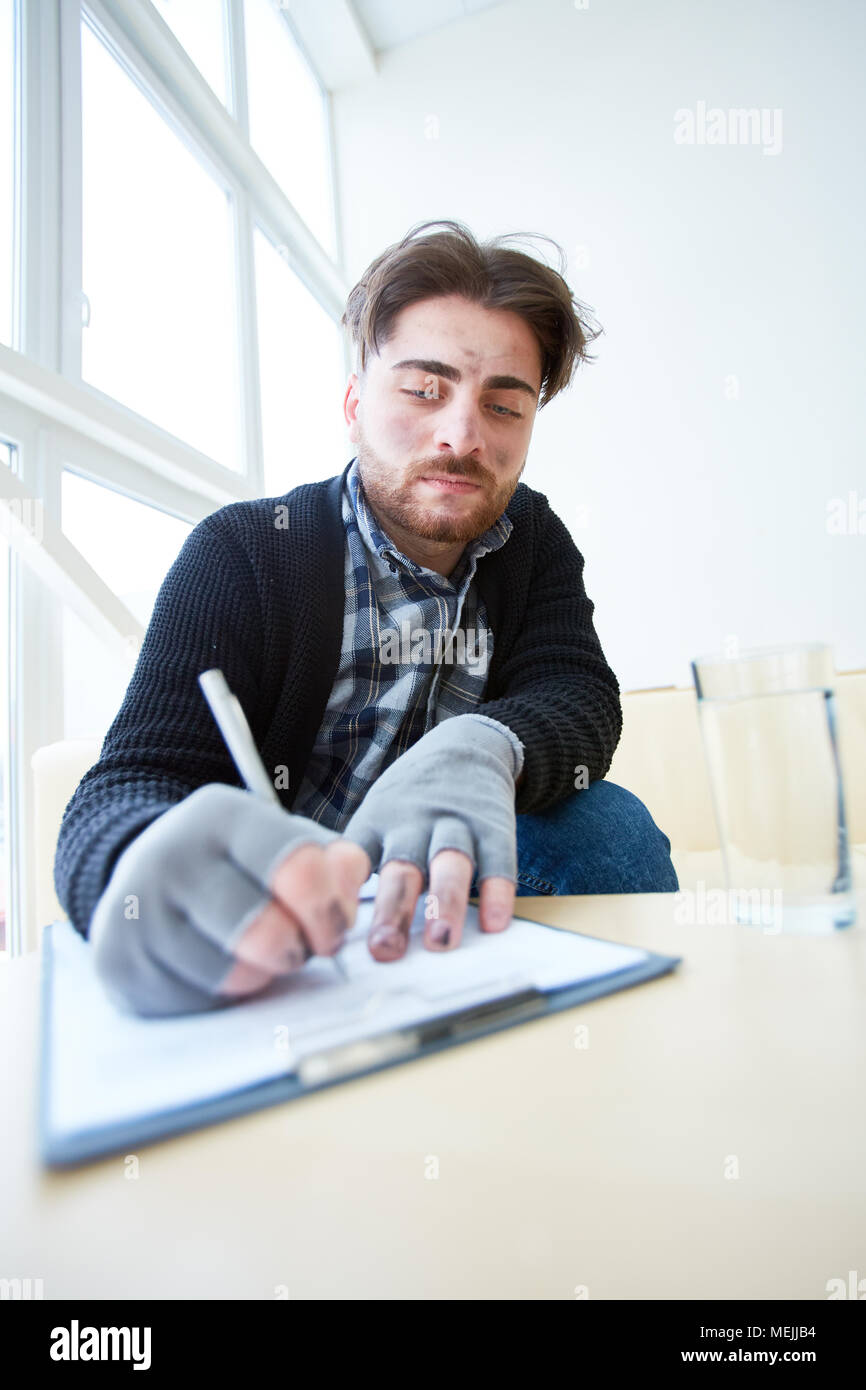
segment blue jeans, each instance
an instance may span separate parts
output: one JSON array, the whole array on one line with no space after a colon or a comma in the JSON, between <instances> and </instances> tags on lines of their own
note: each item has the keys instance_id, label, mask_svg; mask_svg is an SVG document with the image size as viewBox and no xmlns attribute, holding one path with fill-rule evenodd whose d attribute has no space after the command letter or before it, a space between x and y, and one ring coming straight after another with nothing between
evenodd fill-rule
<instances>
[{"instance_id":1,"label":"blue jeans","mask_svg":"<svg viewBox=\"0 0 866 1390\"><path fill-rule=\"evenodd\" d=\"M518 895L608 894L634 892L676 892L680 886L670 855L670 841L657 826L647 808L634 794L612 782L599 780L565 798L543 813L517 815ZM478 882L473 880L470 896L478 896Z\"/></svg>"}]
</instances>

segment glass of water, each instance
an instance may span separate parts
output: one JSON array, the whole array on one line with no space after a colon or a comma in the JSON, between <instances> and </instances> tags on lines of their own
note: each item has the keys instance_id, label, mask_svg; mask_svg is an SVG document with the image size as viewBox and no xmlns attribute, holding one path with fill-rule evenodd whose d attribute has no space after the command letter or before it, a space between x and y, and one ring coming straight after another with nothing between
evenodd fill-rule
<instances>
[{"instance_id":1,"label":"glass of water","mask_svg":"<svg viewBox=\"0 0 866 1390\"><path fill-rule=\"evenodd\" d=\"M856 916L837 732L832 649L823 643L744 650L731 659L721 655L698 658L691 663L728 892L731 919L778 932L828 933L854 923Z\"/></svg>"}]
</instances>

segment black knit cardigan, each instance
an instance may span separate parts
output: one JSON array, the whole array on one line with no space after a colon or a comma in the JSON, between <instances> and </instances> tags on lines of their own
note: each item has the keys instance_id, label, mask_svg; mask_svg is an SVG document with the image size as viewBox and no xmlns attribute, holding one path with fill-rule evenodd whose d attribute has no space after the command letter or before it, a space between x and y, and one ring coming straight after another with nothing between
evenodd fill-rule
<instances>
[{"instance_id":1,"label":"black knit cardigan","mask_svg":"<svg viewBox=\"0 0 866 1390\"><path fill-rule=\"evenodd\" d=\"M57 895L74 926L86 937L91 915L120 851L151 821L208 781L242 785L196 679L201 671L219 666L243 707L267 769L288 768L279 796L288 811L300 786L324 714L339 659L344 618L344 528L341 515L341 492L344 474L297 487L285 495L227 504L196 524L162 583L132 678L96 762L83 777L64 812L53 866ZM585 766L589 782L605 777L622 731L619 685L605 658L593 624L594 605L584 592L582 556L544 495L520 483L506 509L514 528L505 545L478 560L476 579L495 639L485 700L476 709L511 727L525 746L524 772L515 799L517 813L545 811L575 789L575 767Z\"/></svg>"}]
</instances>

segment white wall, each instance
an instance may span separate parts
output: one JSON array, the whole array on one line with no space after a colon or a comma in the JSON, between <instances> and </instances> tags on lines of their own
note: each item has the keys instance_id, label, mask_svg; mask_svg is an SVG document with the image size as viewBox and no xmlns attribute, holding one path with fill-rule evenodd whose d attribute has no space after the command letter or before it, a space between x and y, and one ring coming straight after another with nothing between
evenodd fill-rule
<instances>
[{"instance_id":1,"label":"white wall","mask_svg":"<svg viewBox=\"0 0 866 1390\"><path fill-rule=\"evenodd\" d=\"M689 658L734 640L742 647L794 640L829 640L840 670L866 665L866 534L828 534L828 503L854 490L866 516L863 416L866 321L863 54L866 49L866 7L858 0L592 0L581 10L569 0L514 0L387 53L378 76L334 94L335 132L346 272L351 284L373 257L422 218L457 217L481 237L522 230L549 234L568 252L568 283L604 325L596 363L579 369L573 387L539 414L523 480L546 493L583 551L599 637L624 689L691 681ZM706 107L781 109L781 151L765 154L761 145L676 144L674 112Z\"/></svg>"}]
</instances>

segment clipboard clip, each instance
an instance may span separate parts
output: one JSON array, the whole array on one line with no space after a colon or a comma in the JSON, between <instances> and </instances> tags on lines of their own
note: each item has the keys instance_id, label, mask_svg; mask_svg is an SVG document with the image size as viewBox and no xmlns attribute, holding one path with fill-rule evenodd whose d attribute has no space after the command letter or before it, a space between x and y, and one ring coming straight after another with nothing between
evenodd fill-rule
<instances>
[{"instance_id":1,"label":"clipboard clip","mask_svg":"<svg viewBox=\"0 0 866 1390\"><path fill-rule=\"evenodd\" d=\"M543 1014L546 1010L546 994L534 986L503 996L408 1027L382 1033L308 1054L297 1061L296 1073L303 1086L319 1085L417 1055L425 1045L467 1038L473 1035L482 1035L498 1022L515 1023Z\"/></svg>"}]
</instances>

